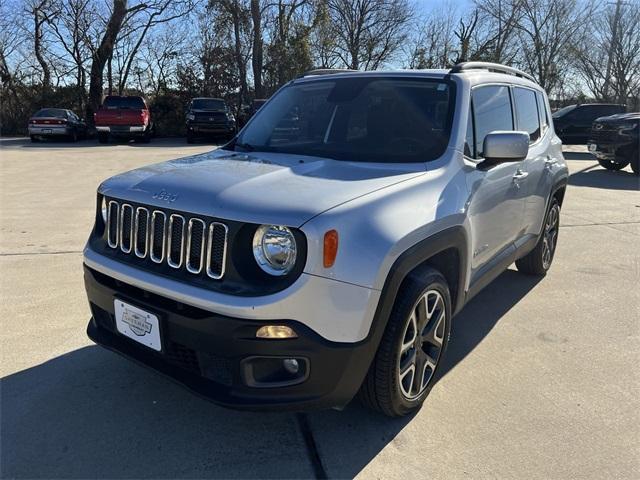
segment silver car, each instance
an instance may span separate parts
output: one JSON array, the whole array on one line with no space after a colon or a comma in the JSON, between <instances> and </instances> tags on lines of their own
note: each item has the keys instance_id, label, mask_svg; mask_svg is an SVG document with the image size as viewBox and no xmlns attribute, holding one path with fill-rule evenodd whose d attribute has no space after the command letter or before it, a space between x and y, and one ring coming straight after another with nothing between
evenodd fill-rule
<instances>
[{"instance_id":1,"label":"silver car","mask_svg":"<svg viewBox=\"0 0 640 480\"><path fill-rule=\"evenodd\" d=\"M568 176L544 90L526 73L497 64L463 63L450 70L375 72L311 72L286 84L257 113L230 143L212 152L140 168L106 180L98 189L95 225L84 252L85 283L92 314L87 333L97 343L159 371L221 405L252 409L297 409L343 407L358 393L365 404L389 416L405 415L419 408L432 388L449 339L452 322L467 301L513 263L525 274L544 275L551 266L558 238L559 216Z\"/></svg>"}]
</instances>

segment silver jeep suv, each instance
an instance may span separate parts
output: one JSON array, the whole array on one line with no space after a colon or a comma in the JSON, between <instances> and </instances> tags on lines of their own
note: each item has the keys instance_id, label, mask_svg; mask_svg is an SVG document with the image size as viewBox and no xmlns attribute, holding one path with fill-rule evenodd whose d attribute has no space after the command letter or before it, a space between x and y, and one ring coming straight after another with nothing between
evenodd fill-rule
<instances>
[{"instance_id":1,"label":"silver jeep suv","mask_svg":"<svg viewBox=\"0 0 640 480\"><path fill-rule=\"evenodd\" d=\"M281 88L230 143L212 152L140 168L105 181L98 190L95 224L84 253L86 287L92 314L87 333L95 342L161 372L219 404L239 408L297 409L343 407L358 393L365 404L393 417L418 409L432 387L448 343L453 318L474 295L514 262L524 274L544 275L551 266L558 236L559 215L568 176L544 90L527 74L498 64L466 63L447 70L381 72L311 71Z\"/></svg>"}]
</instances>

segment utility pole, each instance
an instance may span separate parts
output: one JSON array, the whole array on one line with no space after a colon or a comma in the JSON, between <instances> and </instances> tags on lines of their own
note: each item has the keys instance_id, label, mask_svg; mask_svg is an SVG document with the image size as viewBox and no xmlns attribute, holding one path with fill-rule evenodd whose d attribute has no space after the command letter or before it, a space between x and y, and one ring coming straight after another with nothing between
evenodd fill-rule
<instances>
[{"instance_id":1,"label":"utility pole","mask_svg":"<svg viewBox=\"0 0 640 480\"><path fill-rule=\"evenodd\" d=\"M618 40L618 30L623 0L616 0L615 12L613 21L611 43L609 47L609 52L606 71L605 79L603 87L603 95L605 100L609 100L609 93L610 79L613 60Z\"/></svg>"}]
</instances>

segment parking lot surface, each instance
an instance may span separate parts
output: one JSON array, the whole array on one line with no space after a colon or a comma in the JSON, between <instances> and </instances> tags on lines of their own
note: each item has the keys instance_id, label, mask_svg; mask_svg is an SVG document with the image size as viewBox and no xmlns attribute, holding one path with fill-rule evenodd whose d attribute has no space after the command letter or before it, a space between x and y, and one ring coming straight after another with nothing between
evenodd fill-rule
<instances>
[{"instance_id":1,"label":"parking lot surface","mask_svg":"<svg viewBox=\"0 0 640 480\"><path fill-rule=\"evenodd\" d=\"M81 251L90 230L95 209L95 189L103 178L141 165L211 150L211 144L188 145L182 140L158 140L148 144L99 145L95 142L30 144L24 139L1 139L0 149L0 346L0 478L308 478L325 476L336 478L640 478L640 184L627 168L620 172L604 171L582 147L568 148L565 154L572 174L563 209L559 243L553 267L544 279L519 275L512 267L481 293L455 318L443 376L417 416L394 421L367 411L354 401L345 411L270 414L229 411L206 402L152 372L93 345L84 335L89 313L83 289Z\"/></svg>"}]
</instances>

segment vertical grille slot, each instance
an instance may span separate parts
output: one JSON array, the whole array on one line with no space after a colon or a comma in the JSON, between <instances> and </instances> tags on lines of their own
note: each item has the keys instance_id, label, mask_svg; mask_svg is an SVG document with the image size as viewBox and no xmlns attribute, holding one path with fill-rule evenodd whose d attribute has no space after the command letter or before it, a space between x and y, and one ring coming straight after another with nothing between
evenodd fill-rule
<instances>
[{"instance_id":1,"label":"vertical grille slot","mask_svg":"<svg viewBox=\"0 0 640 480\"><path fill-rule=\"evenodd\" d=\"M132 249L133 225L133 207L128 204L123 204L121 208L120 219L119 238L121 250L125 253L130 253Z\"/></svg>"},{"instance_id":2,"label":"vertical grille slot","mask_svg":"<svg viewBox=\"0 0 640 480\"><path fill-rule=\"evenodd\" d=\"M169 219L167 250L167 262L169 266L176 269L181 267L183 261L184 247L184 243L185 218L177 214L172 214Z\"/></svg>"},{"instance_id":3,"label":"vertical grille slot","mask_svg":"<svg viewBox=\"0 0 640 480\"><path fill-rule=\"evenodd\" d=\"M116 248L118 244L118 235L119 213L120 212L118 203L114 201L110 201L108 205L107 228L107 237L108 245L112 248Z\"/></svg>"},{"instance_id":4,"label":"vertical grille slot","mask_svg":"<svg viewBox=\"0 0 640 480\"><path fill-rule=\"evenodd\" d=\"M141 258L145 258L148 252L149 226L150 220L149 211L143 207L138 207L136 210L134 229L134 248L136 256Z\"/></svg>"},{"instance_id":5,"label":"vertical grille slot","mask_svg":"<svg viewBox=\"0 0 640 480\"><path fill-rule=\"evenodd\" d=\"M150 238L150 259L156 263L160 263L164 260L165 252L165 237L166 215L162 212L157 210L153 212L151 219Z\"/></svg>"},{"instance_id":6,"label":"vertical grille slot","mask_svg":"<svg viewBox=\"0 0 640 480\"><path fill-rule=\"evenodd\" d=\"M208 234L207 249L206 272L209 277L215 279L221 279L224 274L226 259L227 243L228 229L226 225L216 222L210 223Z\"/></svg>"},{"instance_id":7,"label":"vertical grille slot","mask_svg":"<svg viewBox=\"0 0 640 480\"><path fill-rule=\"evenodd\" d=\"M205 237L206 225L204 221L196 218L189 219L187 236L186 257L186 267L189 272L194 274L198 274L202 271L204 260L204 255L206 242Z\"/></svg>"}]
</instances>

